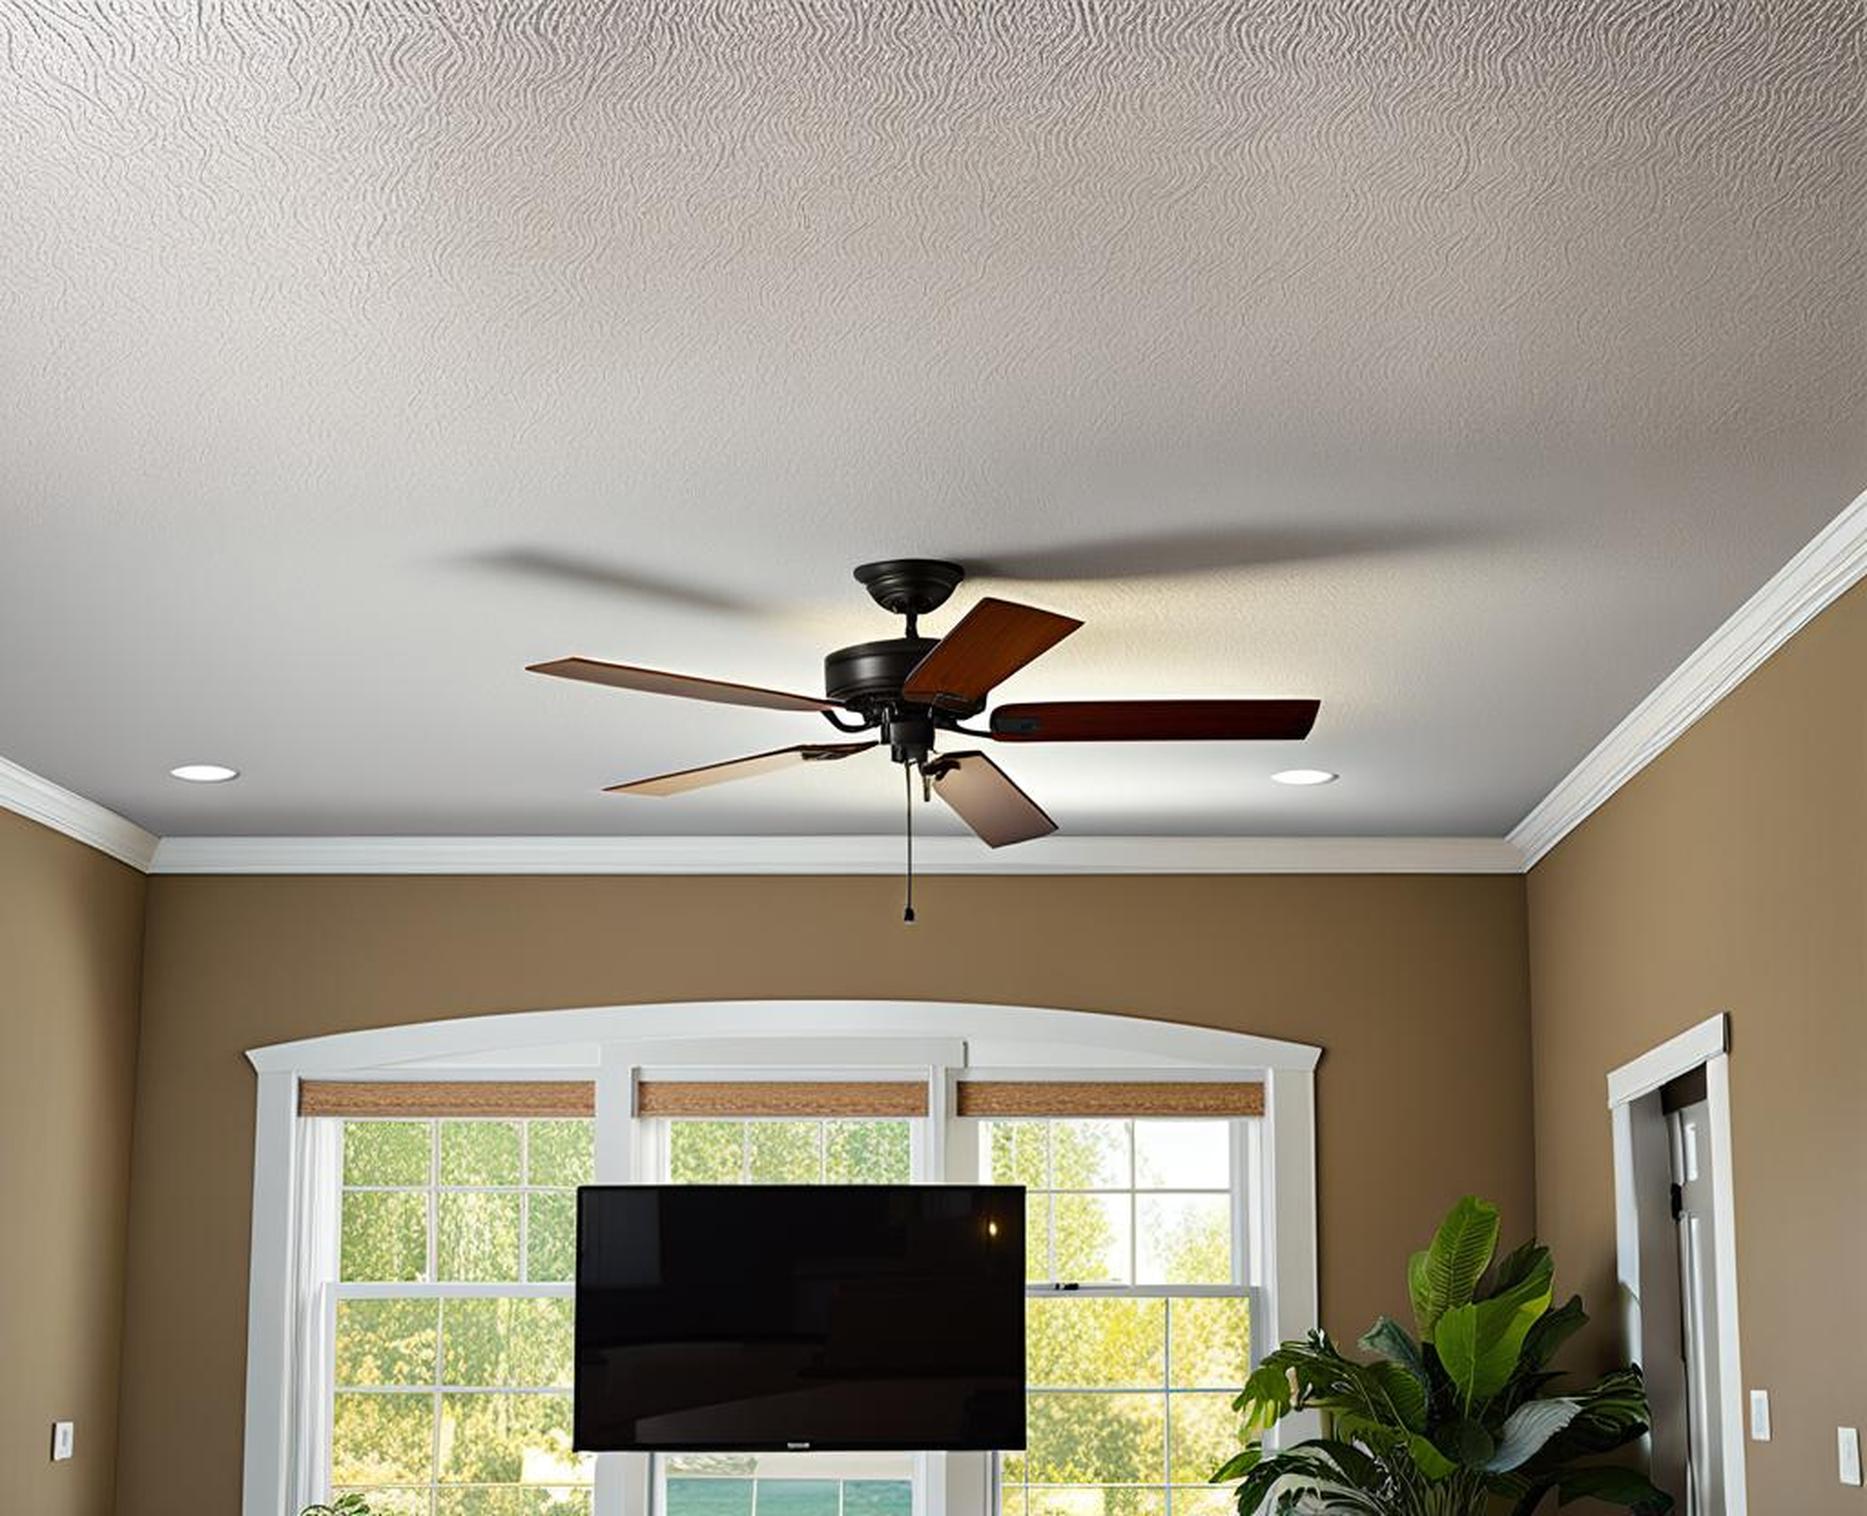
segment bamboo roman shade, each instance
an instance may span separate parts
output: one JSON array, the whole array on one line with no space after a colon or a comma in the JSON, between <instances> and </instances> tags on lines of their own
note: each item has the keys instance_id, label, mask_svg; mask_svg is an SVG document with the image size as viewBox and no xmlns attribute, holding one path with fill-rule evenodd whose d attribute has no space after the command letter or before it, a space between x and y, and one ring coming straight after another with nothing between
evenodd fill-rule
<instances>
[{"instance_id":1,"label":"bamboo roman shade","mask_svg":"<svg viewBox=\"0 0 1867 1516\"><path fill-rule=\"evenodd\" d=\"M925 1117L928 1107L927 1085L920 1081L732 1081L643 1079L636 1086L636 1115L643 1117L702 1117L725 1118L768 1117Z\"/></svg>"},{"instance_id":2,"label":"bamboo roman shade","mask_svg":"<svg viewBox=\"0 0 1867 1516\"><path fill-rule=\"evenodd\" d=\"M1255 1081L1075 1081L961 1080L957 1087L956 1112L961 1117L1053 1117L1096 1118L1161 1117L1252 1117L1264 1114L1264 1085Z\"/></svg>"},{"instance_id":3,"label":"bamboo roman shade","mask_svg":"<svg viewBox=\"0 0 1867 1516\"><path fill-rule=\"evenodd\" d=\"M302 1081L299 1088L299 1115L309 1117L589 1118L595 1114L594 1085L586 1081L440 1081L411 1082L357 1081Z\"/></svg>"},{"instance_id":4,"label":"bamboo roman shade","mask_svg":"<svg viewBox=\"0 0 1867 1516\"><path fill-rule=\"evenodd\" d=\"M956 1114L963 1117L1066 1117L1085 1118L1262 1116L1264 1087L1257 1081L1079 1080L961 1079L957 1085ZM906 1080L765 1081L644 1078L635 1087L635 1116L657 1118L919 1118L929 1114L926 1083ZM299 1113L306 1117L447 1118L588 1118L594 1115L594 1085L586 1081L306 1081L300 1084Z\"/></svg>"}]
</instances>

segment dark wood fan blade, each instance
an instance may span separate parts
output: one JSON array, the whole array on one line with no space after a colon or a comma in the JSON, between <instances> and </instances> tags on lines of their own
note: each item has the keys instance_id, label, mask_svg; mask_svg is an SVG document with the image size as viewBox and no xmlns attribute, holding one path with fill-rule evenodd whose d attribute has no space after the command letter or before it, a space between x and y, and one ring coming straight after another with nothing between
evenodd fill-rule
<instances>
[{"instance_id":1,"label":"dark wood fan blade","mask_svg":"<svg viewBox=\"0 0 1867 1516\"><path fill-rule=\"evenodd\" d=\"M995 848L1029 840L1057 831L1057 824L984 753L963 752L939 756L928 765L933 789L988 846Z\"/></svg>"},{"instance_id":2,"label":"dark wood fan blade","mask_svg":"<svg viewBox=\"0 0 1867 1516\"><path fill-rule=\"evenodd\" d=\"M714 764L609 786L604 792L615 794L672 795L727 782L753 777L804 763L840 760L879 746L875 741L837 744L804 744Z\"/></svg>"},{"instance_id":3,"label":"dark wood fan blade","mask_svg":"<svg viewBox=\"0 0 1867 1516\"><path fill-rule=\"evenodd\" d=\"M1065 638L1083 624L1076 619L1012 602L989 597L980 600L910 673L901 691L907 700L965 714L978 710L994 687Z\"/></svg>"},{"instance_id":4,"label":"dark wood fan blade","mask_svg":"<svg viewBox=\"0 0 1867 1516\"><path fill-rule=\"evenodd\" d=\"M570 657L528 666L530 672L642 692L767 709L807 712L837 710L836 703L817 697L805 696L732 682L695 677L579 657Z\"/></svg>"},{"instance_id":5,"label":"dark wood fan blade","mask_svg":"<svg viewBox=\"0 0 1867 1516\"><path fill-rule=\"evenodd\" d=\"M1300 740L1308 736L1319 710L1320 701L1303 699L1266 699L1258 700L1161 700L1011 704L993 710L989 726L994 739L1009 742L1125 741Z\"/></svg>"}]
</instances>

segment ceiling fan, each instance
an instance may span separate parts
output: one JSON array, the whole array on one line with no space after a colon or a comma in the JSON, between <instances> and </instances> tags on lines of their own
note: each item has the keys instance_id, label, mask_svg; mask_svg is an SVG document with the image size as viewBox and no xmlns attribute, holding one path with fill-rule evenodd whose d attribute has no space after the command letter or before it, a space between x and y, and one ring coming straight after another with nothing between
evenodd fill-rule
<instances>
[{"instance_id":1,"label":"ceiling fan","mask_svg":"<svg viewBox=\"0 0 1867 1516\"><path fill-rule=\"evenodd\" d=\"M992 710L985 728L969 726L997 685L1062 641L1082 624L1071 617L997 598L981 598L942 639L920 636L918 618L940 608L966 576L960 564L936 560L897 559L861 565L854 576L885 611L905 617L904 635L840 648L826 655L823 698L570 656L529 666L532 672L630 690L774 710L821 714L842 733L878 733L867 741L804 743L727 761L609 786L609 794L671 795L806 763L842 760L886 744L891 760L903 766L909 787L910 848L913 776L919 771L925 800L937 795L990 847L1028 841L1056 830L1056 823L983 751L938 752L936 742L945 732L1000 742L1299 740L1309 735L1320 705L1313 699L1094 701L1010 704Z\"/></svg>"}]
</instances>

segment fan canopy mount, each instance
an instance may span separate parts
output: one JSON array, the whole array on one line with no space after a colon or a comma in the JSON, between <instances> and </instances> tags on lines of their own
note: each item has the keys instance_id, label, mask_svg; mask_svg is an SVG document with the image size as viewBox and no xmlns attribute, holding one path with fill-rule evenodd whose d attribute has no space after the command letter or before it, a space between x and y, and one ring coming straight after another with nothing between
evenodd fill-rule
<instances>
[{"instance_id":1,"label":"fan canopy mount","mask_svg":"<svg viewBox=\"0 0 1867 1516\"><path fill-rule=\"evenodd\" d=\"M964 568L956 563L940 560L904 558L878 561L861 565L854 570L854 576L885 611L914 619L939 609L966 577Z\"/></svg>"}]
</instances>

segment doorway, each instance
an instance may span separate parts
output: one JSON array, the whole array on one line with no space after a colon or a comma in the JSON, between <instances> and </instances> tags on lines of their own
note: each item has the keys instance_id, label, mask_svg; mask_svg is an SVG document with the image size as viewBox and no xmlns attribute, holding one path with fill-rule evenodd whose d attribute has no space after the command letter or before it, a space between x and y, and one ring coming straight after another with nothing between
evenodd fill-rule
<instances>
[{"instance_id":1,"label":"doorway","mask_svg":"<svg viewBox=\"0 0 1867 1516\"><path fill-rule=\"evenodd\" d=\"M1710 1109L1703 1065L1662 1087L1660 1097L1668 1131L1671 1184L1670 1197L1677 1248L1685 1402L1685 1497L1681 1516L1715 1516L1725 1510L1722 1475L1722 1425L1716 1410L1721 1402L1716 1261L1717 1219L1713 1191L1714 1160L1710 1148Z\"/></svg>"},{"instance_id":2,"label":"doorway","mask_svg":"<svg viewBox=\"0 0 1867 1516\"><path fill-rule=\"evenodd\" d=\"M1680 1516L1746 1516L1737 1320L1734 1196L1730 1150L1728 1017L1715 1016L1609 1074L1609 1101L1614 1137L1618 1273L1630 1352L1645 1376L1653 1420L1649 1449L1651 1478L1674 1497Z\"/></svg>"}]
</instances>

